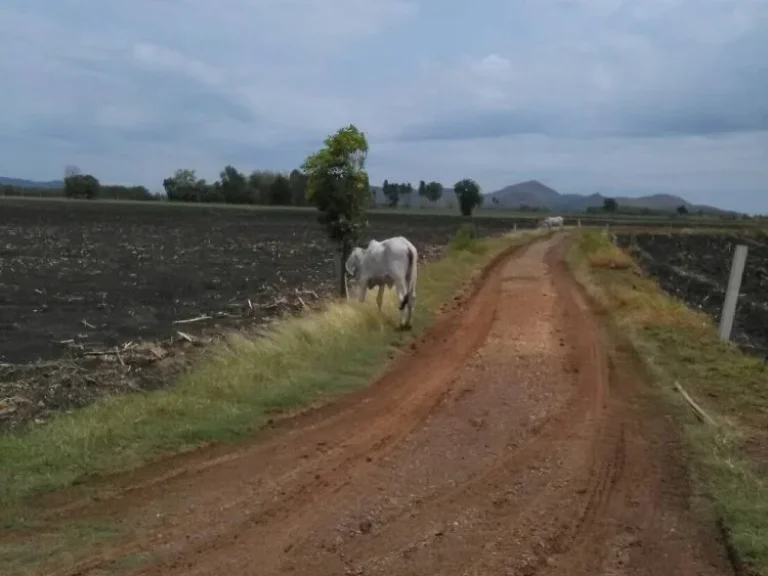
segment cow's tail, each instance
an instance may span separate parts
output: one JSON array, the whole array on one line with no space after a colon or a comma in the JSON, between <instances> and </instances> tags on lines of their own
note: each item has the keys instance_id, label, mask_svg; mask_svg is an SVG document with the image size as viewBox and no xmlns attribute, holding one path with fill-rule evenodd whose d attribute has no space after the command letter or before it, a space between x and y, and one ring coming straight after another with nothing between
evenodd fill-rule
<instances>
[{"instance_id":1,"label":"cow's tail","mask_svg":"<svg viewBox=\"0 0 768 576\"><path fill-rule=\"evenodd\" d=\"M406 291L403 299L398 309L403 310L407 306L412 296L413 288L412 284L414 261L414 253L412 249L408 247L408 264L405 275Z\"/></svg>"}]
</instances>

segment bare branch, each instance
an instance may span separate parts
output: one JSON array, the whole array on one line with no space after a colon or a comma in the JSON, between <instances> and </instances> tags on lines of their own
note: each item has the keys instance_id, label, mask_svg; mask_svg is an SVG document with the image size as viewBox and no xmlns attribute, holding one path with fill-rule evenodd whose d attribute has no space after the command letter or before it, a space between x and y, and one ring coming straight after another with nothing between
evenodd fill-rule
<instances>
[{"instance_id":1,"label":"bare branch","mask_svg":"<svg viewBox=\"0 0 768 576\"><path fill-rule=\"evenodd\" d=\"M207 315L203 315L196 317L187 319L177 320L173 321L173 324L185 324L197 322L205 320L210 319L211 317Z\"/></svg>"},{"instance_id":2,"label":"bare branch","mask_svg":"<svg viewBox=\"0 0 768 576\"><path fill-rule=\"evenodd\" d=\"M677 381L674 384L676 388L681 394L686 402L687 402L699 419L709 425L715 426L716 422L694 401L682 387Z\"/></svg>"}]
</instances>

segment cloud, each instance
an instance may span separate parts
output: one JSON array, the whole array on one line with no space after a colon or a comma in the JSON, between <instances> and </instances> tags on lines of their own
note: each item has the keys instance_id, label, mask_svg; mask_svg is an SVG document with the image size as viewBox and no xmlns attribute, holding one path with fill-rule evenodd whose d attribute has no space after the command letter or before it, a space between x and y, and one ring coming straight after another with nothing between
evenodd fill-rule
<instances>
[{"instance_id":1,"label":"cloud","mask_svg":"<svg viewBox=\"0 0 768 576\"><path fill-rule=\"evenodd\" d=\"M472 5L456 0L201 0L137 0L131 3L29 0L9 0L0 5L0 33L12 50L0 51L0 74L11 90L0 91L0 171L2 175L46 179L57 176L71 162L107 181L141 183L157 190L164 176L185 165L212 179L227 162L244 169L295 167L332 131L351 122L363 128L371 141L370 169L373 180L476 178L487 190L523 178L540 178L564 192L619 189L640 193L671 192L724 205L735 200L730 191L753 197L751 207L767 211L768 103L768 0L539 0L525 4L488 0Z\"/></svg>"},{"instance_id":2,"label":"cloud","mask_svg":"<svg viewBox=\"0 0 768 576\"><path fill-rule=\"evenodd\" d=\"M436 66L431 83L438 83L453 97L440 100L432 113L405 127L399 137L407 141L441 139L479 138L534 133L558 137L627 137L701 135L768 130L768 101L763 96L768 88L768 61L760 55L768 53L768 3L761 0L751 2L721 1L654 1L639 3L606 0L579 2L544 0L528 13L530 29L528 35L513 44L508 53L466 56L456 65Z\"/></svg>"}]
</instances>

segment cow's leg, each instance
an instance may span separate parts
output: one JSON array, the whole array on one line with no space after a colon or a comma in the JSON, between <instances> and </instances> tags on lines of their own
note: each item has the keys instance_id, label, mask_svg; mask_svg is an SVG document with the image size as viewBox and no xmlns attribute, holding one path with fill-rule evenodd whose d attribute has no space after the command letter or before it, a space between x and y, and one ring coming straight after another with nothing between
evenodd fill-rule
<instances>
[{"instance_id":1,"label":"cow's leg","mask_svg":"<svg viewBox=\"0 0 768 576\"><path fill-rule=\"evenodd\" d=\"M407 315L406 326L410 328L412 325L412 321L413 311L415 303L415 290L412 290L410 294L409 293L409 298L407 306Z\"/></svg>"},{"instance_id":2,"label":"cow's leg","mask_svg":"<svg viewBox=\"0 0 768 576\"><path fill-rule=\"evenodd\" d=\"M377 302L379 313L382 309L383 297L385 287L383 284L379 286L376 300Z\"/></svg>"},{"instance_id":3,"label":"cow's leg","mask_svg":"<svg viewBox=\"0 0 768 576\"><path fill-rule=\"evenodd\" d=\"M359 302L365 302L366 297L367 293L367 280L366 283L361 283L359 287L359 295L358 293Z\"/></svg>"},{"instance_id":4,"label":"cow's leg","mask_svg":"<svg viewBox=\"0 0 768 576\"><path fill-rule=\"evenodd\" d=\"M408 302L403 302L408 295L407 287L404 281L396 281L395 286L397 295L399 311L399 324L400 328L405 328L406 324L404 320L407 313Z\"/></svg>"}]
</instances>

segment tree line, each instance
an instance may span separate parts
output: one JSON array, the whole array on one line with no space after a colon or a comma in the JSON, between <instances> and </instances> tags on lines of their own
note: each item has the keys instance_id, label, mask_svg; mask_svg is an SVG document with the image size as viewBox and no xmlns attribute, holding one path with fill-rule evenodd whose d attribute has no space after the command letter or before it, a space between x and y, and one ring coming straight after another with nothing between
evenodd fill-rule
<instances>
[{"instance_id":1,"label":"tree line","mask_svg":"<svg viewBox=\"0 0 768 576\"><path fill-rule=\"evenodd\" d=\"M220 174L219 181L209 182L196 176L195 169L178 169L171 177L164 179L163 186L169 201L290 206L308 206L307 193L308 176L303 170L295 169L289 173L261 170L257 170L245 175L229 164ZM415 190L411 182L397 183L385 180L381 188L386 205L394 208L401 204L410 206L414 190L427 201L433 203L441 199L444 191L442 184L433 181L428 183L422 180ZM366 198L366 205L371 207L376 205L376 187L369 187L370 198ZM480 195L473 207L483 199Z\"/></svg>"},{"instance_id":2,"label":"tree line","mask_svg":"<svg viewBox=\"0 0 768 576\"><path fill-rule=\"evenodd\" d=\"M210 181L197 177L195 169L178 169L169 177L164 179L162 183L166 199L175 202L218 203L287 206L307 206L307 175L297 168L289 172L255 170L247 175L229 164L220 172L218 181ZM142 186L103 185L94 175L81 173L76 167L69 165L66 169L62 188L35 188L0 184L0 196L62 196L81 199L106 199L144 201L163 200L163 194L154 194ZM386 206L395 207L402 205L409 206L412 193L416 190L419 196L431 203L439 201L445 190L441 183L421 181L416 189L409 183L396 183L385 180L381 188ZM368 205L372 207L376 204L376 188L371 187Z\"/></svg>"},{"instance_id":3,"label":"tree line","mask_svg":"<svg viewBox=\"0 0 768 576\"><path fill-rule=\"evenodd\" d=\"M163 180L163 186L169 201L181 202L221 203L290 206L307 206L306 192L307 178L303 172L295 169L289 173L261 170L254 171L247 175L228 164L221 172L217 181L209 182L196 176L196 171L192 169L179 169L170 177Z\"/></svg>"},{"instance_id":4,"label":"tree line","mask_svg":"<svg viewBox=\"0 0 768 576\"><path fill-rule=\"evenodd\" d=\"M409 207L414 189L411 183L391 183L386 179L382 186L382 192L385 198L387 205L391 207L397 207L401 200ZM432 181L428 183L421 179L418 186L417 192L420 197L432 203L439 201L442 198L444 189L441 183Z\"/></svg>"},{"instance_id":5,"label":"tree line","mask_svg":"<svg viewBox=\"0 0 768 576\"><path fill-rule=\"evenodd\" d=\"M4 184L0 184L0 197L60 197L94 199L147 201L162 200L161 196L150 192L145 186L102 185L95 177L88 175L79 175L65 178L62 188L50 187L32 187Z\"/></svg>"}]
</instances>

